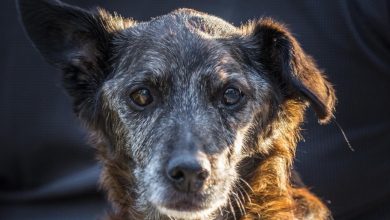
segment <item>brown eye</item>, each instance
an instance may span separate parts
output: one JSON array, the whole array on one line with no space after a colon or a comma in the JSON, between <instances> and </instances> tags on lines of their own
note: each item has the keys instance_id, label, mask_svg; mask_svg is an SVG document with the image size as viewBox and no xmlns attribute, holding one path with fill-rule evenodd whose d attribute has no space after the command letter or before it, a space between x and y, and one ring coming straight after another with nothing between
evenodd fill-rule
<instances>
[{"instance_id":1,"label":"brown eye","mask_svg":"<svg viewBox=\"0 0 390 220\"><path fill-rule=\"evenodd\" d=\"M237 104L241 99L242 98L242 94L239 89L233 88L227 88L224 93L223 96L223 102L224 104L229 106Z\"/></svg>"},{"instance_id":2,"label":"brown eye","mask_svg":"<svg viewBox=\"0 0 390 220\"><path fill-rule=\"evenodd\" d=\"M152 103L153 102L153 98L149 90L145 88L141 88L137 90L136 90L130 94L130 97L134 103L142 107L144 107Z\"/></svg>"}]
</instances>

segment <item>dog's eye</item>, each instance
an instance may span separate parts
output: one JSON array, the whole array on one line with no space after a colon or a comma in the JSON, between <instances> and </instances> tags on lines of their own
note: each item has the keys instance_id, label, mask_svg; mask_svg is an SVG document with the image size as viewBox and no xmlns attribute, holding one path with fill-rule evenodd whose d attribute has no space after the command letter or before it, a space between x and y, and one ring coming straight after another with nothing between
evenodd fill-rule
<instances>
[{"instance_id":1,"label":"dog's eye","mask_svg":"<svg viewBox=\"0 0 390 220\"><path fill-rule=\"evenodd\" d=\"M223 102L224 104L229 106L237 104L241 99L242 97L242 93L238 89L230 87L226 89L223 95Z\"/></svg>"},{"instance_id":2,"label":"dog's eye","mask_svg":"<svg viewBox=\"0 0 390 220\"><path fill-rule=\"evenodd\" d=\"M153 102L153 98L150 91L148 89L144 88L140 88L140 89L133 91L130 95L130 97L134 103L142 107L144 107L152 103Z\"/></svg>"}]
</instances>

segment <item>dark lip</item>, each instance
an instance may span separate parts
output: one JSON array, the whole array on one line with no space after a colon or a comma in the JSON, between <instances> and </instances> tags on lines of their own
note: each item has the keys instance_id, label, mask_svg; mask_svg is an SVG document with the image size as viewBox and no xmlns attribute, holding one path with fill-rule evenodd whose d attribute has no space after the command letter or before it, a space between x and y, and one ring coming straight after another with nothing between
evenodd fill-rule
<instances>
[{"instance_id":1,"label":"dark lip","mask_svg":"<svg viewBox=\"0 0 390 220\"><path fill-rule=\"evenodd\" d=\"M167 198L162 204L159 204L165 208L180 211L199 211L203 210L207 208L206 196L205 195L195 194L187 194L189 193L184 194L172 193L172 194L171 198Z\"/></svg>"},{"instance_id":2,"label":"dark lip","mask_svg":"<svg viewBox=\"0 0 390 220\"><path fill-rule=\"evenodd\" d=\"M201 205L188 202L182 202L178 203L173 203L165 204L164 207L168 209L179 211L200 211L205 209L205 207L201 206Z\"/></svg>"}]
</instances>

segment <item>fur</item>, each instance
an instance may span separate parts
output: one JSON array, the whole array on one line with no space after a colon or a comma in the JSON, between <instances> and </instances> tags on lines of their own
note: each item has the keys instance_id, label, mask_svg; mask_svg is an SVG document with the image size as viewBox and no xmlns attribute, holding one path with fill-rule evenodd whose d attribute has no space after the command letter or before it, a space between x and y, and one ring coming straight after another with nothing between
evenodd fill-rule
<instances>
[{"instance_id":1,"label":"fur","mask_svg":"<svg viewBox=\"0 0 390 220\"><path fill-rule=\"evenodd\" d=\"M63 71L63 84L73 101L74 111L90 132L92 145L96 148L98 159L103 166L100 182L113 208L106 217L111 220L160 219L267 219L310 219L321 220L330 219L331 215L325 205L306 188L292 184L291 171L297 143L300 139L300 126L303 121L306 107L311 105L317 114L320 123L326 123L332 118L336 100L333 88L310 56L305 53L286 27L270 18L265 18L249 22L239 27L235 27L219 18L189 9L180 9L146 22L139 22L108 13L102 9L89 11L57 1L41 0L19 0L18 4L22 22L29 37L47 61ZM166 177L166 168L172 158L189 154L201 155L210 173L199 192L178 192ZM147 89L153 99L147 106L140 106L134 103L131 95L140 88ZM228 88L241 92L237 104L228 105L222 101Z\"/></svg>"}]
</instances>

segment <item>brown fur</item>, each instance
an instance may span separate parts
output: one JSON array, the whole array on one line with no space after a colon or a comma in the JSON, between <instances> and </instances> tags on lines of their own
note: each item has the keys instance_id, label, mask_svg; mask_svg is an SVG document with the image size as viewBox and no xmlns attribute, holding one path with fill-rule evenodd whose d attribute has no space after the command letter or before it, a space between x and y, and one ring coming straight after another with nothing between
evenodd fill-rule
<instances>
[{"instance_id":1,"label":"brown fur","mask_svg":"<svg viewBox=\"0 0 390 220\"><path fill-rule=\"evenodd\" d=\"M299 139L299 126L303 120L303 115L305 104L292 101L283 104L285 115L281 116L279 120L288 122L283 129L284 131L282 136L274 141L272 149L265 158L262 163L257 166L249 182L253 191L250 196L252 201L246 203L247 214L240 219L246 220L255 219L306 219L309 209L312 216L310 219L327 219L331 216L325 205L305 188L294 188L290 181L291 173L290 173L294 155L296 143Z\"/></svg>"}]
</instances>

